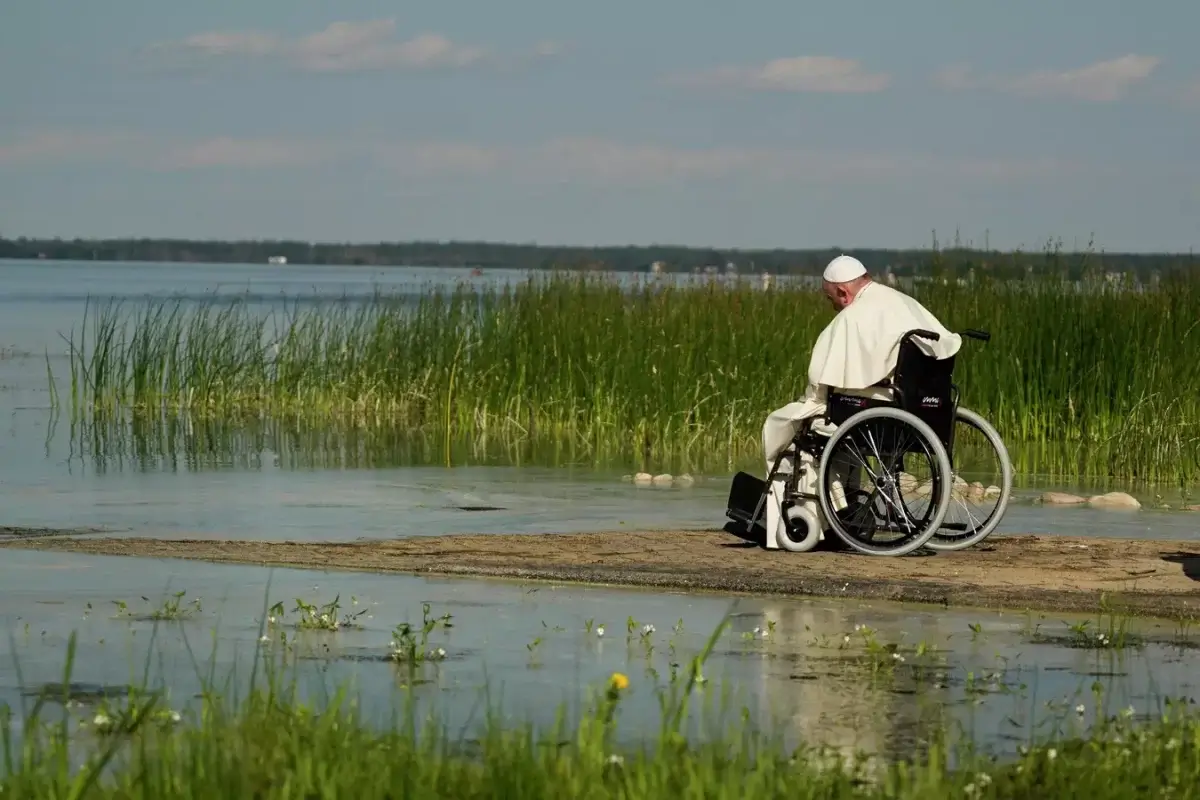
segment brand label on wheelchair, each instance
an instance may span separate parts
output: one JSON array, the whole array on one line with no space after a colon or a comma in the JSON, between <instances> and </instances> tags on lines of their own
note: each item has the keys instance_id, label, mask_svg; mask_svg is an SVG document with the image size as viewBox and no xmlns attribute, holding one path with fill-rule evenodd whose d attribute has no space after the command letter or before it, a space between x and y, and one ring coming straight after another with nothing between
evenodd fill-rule
<instances>
[{"instance_id":1,"label":"brand label on wheelchair","mask_svg":"<svg viewBox=\"0 0 1200 800\"><path fill-rule=\"evenodd\" d=\"M934 396L921 397L921 406L926 408L935 407L940 407L942 403L941 398Z\"/></svg>"}]
</instances>

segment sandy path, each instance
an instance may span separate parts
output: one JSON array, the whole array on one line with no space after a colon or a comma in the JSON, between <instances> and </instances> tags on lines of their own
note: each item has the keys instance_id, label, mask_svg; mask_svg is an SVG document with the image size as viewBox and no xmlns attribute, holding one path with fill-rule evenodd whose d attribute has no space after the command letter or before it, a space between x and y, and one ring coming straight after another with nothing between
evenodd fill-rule
<instances>
[{"instance_id":1,"label":"sandy path","mask_svg":"<svg viewBox=\"0 0 1200 800\"><path fill-rule=\"evenodd\" d=\"M1109 604L1126 612L1173 618L1200 618L1200 545L1170 542L1027 535L996 536L978 548L962 552L901 558L884 558L823 551L801 554L764 550L720 530L597 533L593 534L457 535L346 543L318 543L132 538L0 537L0 547L158 558L175 558L321 569L496 577L712 591L883 599L963 606L1090 612L1100 609L1103 595Z\"/></svg>"}]
</instances>

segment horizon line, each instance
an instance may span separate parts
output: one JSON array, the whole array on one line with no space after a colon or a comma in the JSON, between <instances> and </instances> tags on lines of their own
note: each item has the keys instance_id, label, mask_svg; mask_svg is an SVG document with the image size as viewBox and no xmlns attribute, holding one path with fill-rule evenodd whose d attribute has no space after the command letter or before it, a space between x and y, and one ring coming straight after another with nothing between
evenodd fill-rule
<instances>
[{"instance_id":1,"label":"horizon line","mask_svg":"<svg viewBox=\"0 0 1200 800\"><path fill-rule=\"evenodd\" d=\"M202 238L159 236L121 236L87 237L0 235L0 242L53 243L111 243L126 242L197 244L206 245L302 246L312 248L440 247L484 246L488 247L572 250L647 250L658 249L692 251L712 251L716 253L807 253L874 251L903 253L966 252L1004 254L1038 253L1091 254L1105 256L1196 257L1195 249L1190 247L1186 250L1108 250L1092 247L1069 249L1051 240L1037 249L1019 246L1006 249L958 243L917 246L858 245L854 246L774 246L734 247L705 244L652 243L648 244L574 244L525 241L473 239L341 240L314 240L267 238ZM4 260L15 260L11 257L0 256Z\"/></svg>"}]
</instances>

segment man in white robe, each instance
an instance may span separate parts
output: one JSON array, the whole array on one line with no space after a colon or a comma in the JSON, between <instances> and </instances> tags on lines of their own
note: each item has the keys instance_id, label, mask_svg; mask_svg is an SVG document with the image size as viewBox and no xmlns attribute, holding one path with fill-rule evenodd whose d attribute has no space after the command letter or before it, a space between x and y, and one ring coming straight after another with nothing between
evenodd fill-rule
<instances>
[{"instance_id":1,"label":"man in white robe","mask_svg":"<svg viewBox=\"0 0 1200 800\"><path fill-rule=\"evenodd\" d=\"M768 472L778 455L787 448L805 421L824 414L829 390L877 399L891 399L890 391L874 386L893 375L902 335L915 328L939 333L940 339L935 342L913 336L912 342L926 354L941 360L956 354L961 346L961 337L946 328L914 298L884 284L873 281L861 261L844 254L832 260L823 272L823 291L838 312L817 339L810 358L807 387L802 397L769 414L762 433ZM768 543L779 522L779 508L786 474L794 465L782 464L787 467L771 486L773 501L767 503ZM800 491L814 492L816 471L810 455L799 454L803 472ZM835 427L818 422L813 424L813 431L828 437Z\"/></svg>"}]
</instances>

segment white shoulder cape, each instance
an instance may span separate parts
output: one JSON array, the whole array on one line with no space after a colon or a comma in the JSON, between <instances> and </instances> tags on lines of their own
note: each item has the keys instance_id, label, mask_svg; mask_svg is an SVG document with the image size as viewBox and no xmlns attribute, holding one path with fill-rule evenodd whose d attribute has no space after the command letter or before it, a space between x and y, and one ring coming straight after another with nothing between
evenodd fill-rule
<instances>
[{"instance_id":1,"label":"white shoulder cape","mask_svg":"<svg viewBox=\"0 0 1200 800\"><path fill-rule=\"evenodd\" d=\"M808 373L810 398L821 388L862 390L890 376L896 365L900 338L907 330L922 329L938 333L941 337L936 343L915 336L913 340L922 351L940 360L956 355L961 346L961 337L951 332L915 299L886 285L873 282L863 288L850 305L840 311L819 336L812 352Z\"/></svg>"}]
</instances>

